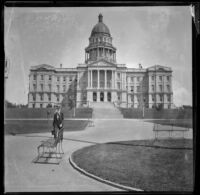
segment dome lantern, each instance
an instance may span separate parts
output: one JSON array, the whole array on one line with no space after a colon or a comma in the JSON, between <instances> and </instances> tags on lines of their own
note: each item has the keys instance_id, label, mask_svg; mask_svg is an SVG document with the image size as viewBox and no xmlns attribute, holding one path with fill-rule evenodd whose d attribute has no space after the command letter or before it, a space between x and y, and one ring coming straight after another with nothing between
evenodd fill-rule
<instances>
[{"instance_id":1,"label":"dome lantern","mask_svg":"<svg viewBox=\"0 0 200 195\"><path fill-rule=\"evenodd\" d=\"M100 13L98 17L99 17L99 22L103 22L103 15Z\"/></svg>"}]
</instances>

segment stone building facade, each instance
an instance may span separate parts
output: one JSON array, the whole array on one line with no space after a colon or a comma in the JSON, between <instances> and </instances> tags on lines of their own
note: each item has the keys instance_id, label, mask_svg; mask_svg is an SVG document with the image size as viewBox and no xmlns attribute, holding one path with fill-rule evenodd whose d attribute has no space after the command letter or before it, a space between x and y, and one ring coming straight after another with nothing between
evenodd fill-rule
<instances>
[{"instance_id":1,"label":"stone building facade","mask_svg":"<svg viewBox=\"0 0 200 195\"><path fill-rule=\"evenodd\" d=\"M144 69L139 63L139 68L127 68L125 64L118 64L116 60L116 49L112 43L112 39L109 28L103 23L103 17L100 13L98 23L93 28L89 40L89 44L85 49L85 61L83 64L79 64L76 68L56 68L52 66L44 64L30 67L28 105L30 108L45 107L49 104L53 106L61 102L72 85L76 90L76 107L87 105L92 102L110 102L122 107L132 107L136 108L141 107L146 107L151 108L160 105L166 108L172 108L173 104L172 79L172 68L159 65L157 65Z\"/></svg>"}]
</instances>

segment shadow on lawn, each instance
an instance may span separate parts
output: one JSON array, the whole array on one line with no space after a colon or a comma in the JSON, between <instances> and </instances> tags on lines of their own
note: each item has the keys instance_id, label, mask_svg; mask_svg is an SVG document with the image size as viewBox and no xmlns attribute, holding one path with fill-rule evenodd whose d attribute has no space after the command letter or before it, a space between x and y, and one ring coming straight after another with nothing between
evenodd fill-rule
<instances>
[{"instance_id":1,"label":"shadow on lawn","mask_svg":"<svg viewBox=\"0 0 200 195\"><path fill-rule=\"evenodd\" d=\"M67 138L63 138L63 140L68 141L66 140L70 141L86 143L97 144L101 144L118 145L130 146L134 146L138 147L138 146L154 148L165 149L179 150L183 150L188 149L186 150L191 150L194 148L190 147L173 147L158 145L159 144L157 140L153 140L153 141L146 144L134 144L130 143L116 142L100 143L84 140L74 139ZM38 137L51 138L53 137L47 136L31 135L26 135L26 137ZM148 139L147 141L149 141Z\"/></svg>"},{"instance_id":2,"label":"shadow on lawn","mask_svg":"<svg viewBox=\"0 0 200 195\"><path fill-rule=\"evenodd\" d=\"M89 141L83 140L73 139L67 138L63 138L63 140L66 140L78 142L88 143L95 144L100 144L100 143ZM27 135L24 137L40 137L49 138L53 138L49 136L33 135Z\"/></svg>"}]
</instances>

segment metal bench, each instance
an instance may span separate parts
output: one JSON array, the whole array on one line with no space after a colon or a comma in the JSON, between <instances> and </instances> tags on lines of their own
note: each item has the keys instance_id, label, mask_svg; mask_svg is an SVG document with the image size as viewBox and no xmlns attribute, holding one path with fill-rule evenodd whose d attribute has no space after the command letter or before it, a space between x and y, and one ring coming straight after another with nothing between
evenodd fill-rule
<instances>
[{"instance_id":1,"label":"metal bench","mask_svg":"<svg viewBox=\"0 0 200 195\"><path fill-rule=\"evenodd\" d=\"M153 131L155 135L155 139L158 139L159 132L168 132L168 138L172 138L173 136L173 132L181 132L182 134L182 138L185 138L185 132L188 132L189 130L189 128L185 127L180 127L174 126L174 124L167 125L163 125L154 123Z\"/></svg>"},{"instance_id":2,"label":"metal bench","mask_svg":"<svg viewBox=\"0 0 200 195\"><path fill-rule=\"evenodd\" d=\"M58 132L58 137L56 138L50 138L46 140L42 140L40 145L37 148L38 155L35 161L35 162L39 162L38 160L42 158L47 160L48 159L54 158L57 159L62 159L64 153L62 145L61 134L63 130L62 130ZM43 163L47 163L47 161L40 161L40 163L45 162ZM53 164L59 164L58 160L57 162Z\"/></svg>"}]
</instances>

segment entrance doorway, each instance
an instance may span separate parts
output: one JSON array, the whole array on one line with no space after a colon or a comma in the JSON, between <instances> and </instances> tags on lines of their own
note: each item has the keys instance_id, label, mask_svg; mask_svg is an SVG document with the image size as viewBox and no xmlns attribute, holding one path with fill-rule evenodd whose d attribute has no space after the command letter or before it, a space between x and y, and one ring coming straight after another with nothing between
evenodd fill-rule
<instances>
[{"instance_id":1,"label":"entrance doorway","mask_svg":"<svg viewBox=\"0 0 200 195\"><path fill-rule=\"evenodd\" d=\"M97 93L95 92L93 92L93 102L96 102L97 100Z\"/></svg>"},{"instance_id":2,"label":"entrance doorway","mask_svg":"<svg viewBox=\"0 0 200 195\"><path fill-rule=\"evenodd\" d=\"M111 93L109 91L107 94L107 98L108 102L111 102Z\"/></svg>"},{"instance_id":3,"label":"entrance doorway","mask_svg":"<svg viewBox=\"0 0 200 195\"><path fill-rule=\"evenodd\" d=\"M102 91L100 94L100 101L102 101L103 103L104 99L104 93Z\"/></svg>"}]
</instances>

